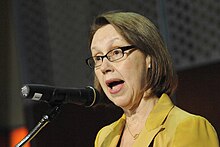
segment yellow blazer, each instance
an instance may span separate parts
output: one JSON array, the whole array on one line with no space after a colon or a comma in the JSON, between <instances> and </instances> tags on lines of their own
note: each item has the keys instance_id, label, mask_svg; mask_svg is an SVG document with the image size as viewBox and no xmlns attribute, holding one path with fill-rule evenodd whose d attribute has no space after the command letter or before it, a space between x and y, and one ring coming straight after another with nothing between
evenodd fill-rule
<instances>
[{"instance_id":1,"label":"yellow blazer","mask_svg":"<svg viewBox=\"0 0 220 147\"><path fill-rule=\"evenodd\" d=\"M154 147L219 147L218 137L216 132L212 125L203 117L191 114L175 106L171 101L168 95L163 94L148 116L145 126L134 143L133 147L147 147L153 144ZM124 113L121 118L115 122L101 129L98 133L96 137L95 143L95 147L116 147L122 133L125 123L125 117Z\"/></svg>"}]
</instances>

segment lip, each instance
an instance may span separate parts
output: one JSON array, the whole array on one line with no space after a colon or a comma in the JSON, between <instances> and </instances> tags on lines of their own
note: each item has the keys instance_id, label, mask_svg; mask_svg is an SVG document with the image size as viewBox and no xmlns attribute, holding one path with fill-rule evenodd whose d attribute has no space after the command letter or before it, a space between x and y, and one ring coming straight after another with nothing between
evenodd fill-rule
<instances>
[{"instance_id":1,"label":"lip","mask_svg":"<svg viewBox=\"0 0 220 147\"><path fill-rule=\"evenodd\" d=\"M112 78L105 81L105 82L108 87L110 87L108 85L113 82L117 81L121 81L123 79L116 78Z\"/></svg>"},{"instance_id":2,"label":"lip","mask_svg":"<svg viewBox=\"0 0 220 147\"><path fill-rule=\"evenodd\" d=\"M111 78L113 79L106 80L106 82L105 82L108 88L109 93L112 94L118 94L116 93L120 92L124 85L124 82L113 86L111 89L109 86L109 84L116 81L124 81L124 80L116 78Z\"/></svg>"}]
</instances>

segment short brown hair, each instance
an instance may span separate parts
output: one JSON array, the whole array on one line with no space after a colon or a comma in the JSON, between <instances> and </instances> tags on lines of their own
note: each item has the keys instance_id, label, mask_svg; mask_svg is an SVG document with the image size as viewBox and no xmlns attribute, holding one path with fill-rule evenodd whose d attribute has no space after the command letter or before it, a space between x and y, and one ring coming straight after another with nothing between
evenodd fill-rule
<instances>
[{"instance_id":1,"label":"short brown hair","mask_svg":"<svg viewBox=\"0 0 220 147\"><path fill-rule=\"evenodd\" d=\"M167 48L164 43L160 34L156 26L147 18L139 14L132 12L125 12L114 11L110 12L104 13L96 17L91 27L89 44L90 46L94 35L97 30L105 25L110 24L124 37L127 42L136 46L140 50L147 55L151 57L151 69L149 70L147 78L148 82L147 86L151 89L152 95L157 95L159 98L164 92L170 96L174 93L178 82L176 73L174 70L172 60ZM100 91L102 95L106 97L98 81L96 75L94 81L94 86Z\"/></svg>"}]
</instances>

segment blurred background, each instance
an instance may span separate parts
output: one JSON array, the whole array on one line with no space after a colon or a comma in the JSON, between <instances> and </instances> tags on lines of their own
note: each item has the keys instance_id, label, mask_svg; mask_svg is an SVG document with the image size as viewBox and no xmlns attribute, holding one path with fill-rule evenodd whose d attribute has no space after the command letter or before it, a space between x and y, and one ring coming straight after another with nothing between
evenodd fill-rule
<instances>
[{"instance_id":1,"label":"blurred background","mask_svg":"<svg viewBox=\"0 0 220 147\"><path fill-rule=\"evenodd\" d=\"M151 19L159 28L172 56L179 78L179 84L174 101L179 107L192 113L205 116L212 124L220 135L220 99L219 95L220 87L220 39L220 0L214 0L125 0L111 0L107 1L99 0L81 0L79 1L69 0L2 0L0 2L0 147L6 147L13 146L21 140L27 132L31 130L37 124L48 109L48 104L24 100L20 95L20 89L23 84L31 83L34 84L43 84L68 87L84 87L93 83L93 71L88 68L85 63L85 59L90 55L87 42L88 42L89 27L94 17L103 12L110 10L126 10L140 13ZM116 108L102 108L96 109L88 108L71 104L66 104L57 118L46 126L27 146L36 147L80 146L87 147L92 147L97 131L104 126L114 121L120 117L122 112Z\"/></svg>"}]
</instances>

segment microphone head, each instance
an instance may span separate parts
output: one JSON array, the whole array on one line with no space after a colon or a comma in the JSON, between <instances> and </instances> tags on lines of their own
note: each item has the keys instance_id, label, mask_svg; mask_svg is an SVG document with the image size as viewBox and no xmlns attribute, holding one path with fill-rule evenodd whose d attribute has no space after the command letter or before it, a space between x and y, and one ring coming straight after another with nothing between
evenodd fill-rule
<instances>
[{"instance_id":1,"label":"microphone head","mask_svg":"<svg viewBox=\"0 0 220 147\"><path fill-rule=\"evenodd\" d=\"M55 87L50 86L46 85L34 84L28 84L24 85L21 89L21 95L25 98L37 101L43 101L48 103L49 101L50 103L51 98L53 95L55 88Z\"/></svg>"},{"instance_id":2,"label":"microphone head","mask_svg":"<svg viewBox=\"0 0 220 147\"><path fill-rule=\"evenodd\" d=\"M29 95L30 89L27 85L24 85L21 89L21 94L23 97L27 97Z\"/></svg>"}]
</instances>

